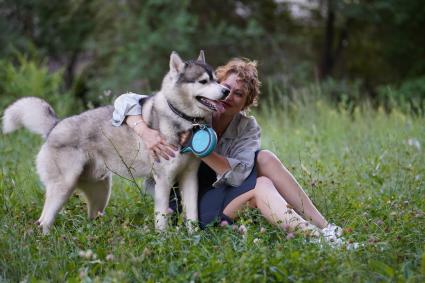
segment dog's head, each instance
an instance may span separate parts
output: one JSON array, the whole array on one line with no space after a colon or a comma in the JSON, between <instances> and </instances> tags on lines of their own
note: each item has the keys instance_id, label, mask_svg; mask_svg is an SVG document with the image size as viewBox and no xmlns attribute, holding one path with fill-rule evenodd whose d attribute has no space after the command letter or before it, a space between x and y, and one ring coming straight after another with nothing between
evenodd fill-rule
<instances>
[{"instance_id":1,"label":"dog's head","mask_svg":"<svg viewBox=\"0 0 425 283\"><path fill-rule=\"evenodd\" d=\"M218 100L223 99L229 94L229 90L218 83L213 70L205 61L204 51L201 51L197 60L183 61L176 52L172 52L170 58L170 69L163 81L161 90L164 94L169 102L171 103L182 112L190 116L201 117L205 117L214 111L220 110L223 106Z\"/></svg>"}]
</instances>

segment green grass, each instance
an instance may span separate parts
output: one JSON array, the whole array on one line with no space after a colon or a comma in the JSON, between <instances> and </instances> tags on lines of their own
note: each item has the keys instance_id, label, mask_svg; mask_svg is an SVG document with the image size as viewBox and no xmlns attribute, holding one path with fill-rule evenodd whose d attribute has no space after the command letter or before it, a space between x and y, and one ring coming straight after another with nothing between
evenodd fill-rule
<instances>
[{"instance_id":1,"label":"green grass","mask_svg":"<svg viewBox=\"0 0 425 283\"><path fill-rule=\"evenodd\" d=\"M245 236L230 228L214 228L189 235L183 226L171 227L166 233L158 234L153 230L153 201L147 196L141 197L134 185L114 177L113 193L105 216L95 221L87 221L84 199L77 195L73 196L59 215L50 234L44 237L34 224L41 211L43 200L43 190L35 171L34 160L42 139L24 131L6 136L0 135L0 281L90 281L207 282L267 282L271 281L344 282L425 282L425 153L425 118L417 118L395 111L389 115L379 111L355 109L352 113L332 108L320 100L303 105L293 105L290 110L276 107L260 111L256 116L262 127L262 146L276 153L300 182L323 214L332 222L345 227L345 235L349 240L364 243L364 247L355 251L321 248L314 244L306 244L301 235L289 240L282 231L269 225L254 211L245 211L239 223L248 227ZM420 143L421 149L409 144L408 140Z\"/></svg>"}]
</instances>

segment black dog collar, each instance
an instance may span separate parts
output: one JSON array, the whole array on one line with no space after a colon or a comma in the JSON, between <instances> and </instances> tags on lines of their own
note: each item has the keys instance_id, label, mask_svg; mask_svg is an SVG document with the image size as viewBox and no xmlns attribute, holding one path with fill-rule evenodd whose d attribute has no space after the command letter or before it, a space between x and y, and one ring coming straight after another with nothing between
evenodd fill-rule
<instances>
[{"instance_id":1,"label":"black dog collar","mask_svg":"<svg viewBox=\"0 0 425 283\"><path fill-rule=\"evenodd\" d=\"M205 122L204 118L200 117L192 117L187 115L183 113L177 109L167 100L167 102L172 111L177 115L182 118L186 120L191 122L193 124L198 124L205 123Z\"/></svg>"}]
</instances>

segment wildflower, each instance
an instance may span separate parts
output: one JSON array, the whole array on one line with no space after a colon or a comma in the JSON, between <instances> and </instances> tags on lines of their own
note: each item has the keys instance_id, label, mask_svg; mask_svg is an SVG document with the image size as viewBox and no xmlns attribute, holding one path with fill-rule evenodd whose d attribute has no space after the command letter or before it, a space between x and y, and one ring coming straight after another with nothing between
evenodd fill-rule
<instances>
[{"instance_id":1,"label":"wildflower","mask_svg":"<svg viewBox=\"0 0 425 283\"><path fill-rule=\"evenodd\" d=\"M259 238L255 238L253 241L254 244L256 244L260 242L260 239Z\"/></svg>"},{"instance_id":2,"label":"wildflower","mask_svg":"<svg viewBox=\"0 0 425 283\"><path fill-rule=\"evenodd\" d=\"M286 237L288 240L294 238L295 236L296 235L292 232L290 232L286 235L288 236Z\"/></svg>"},{"instance_id":3,"label":"wildflower","mask_svg":"<svg viewBox=\"0 0 425 283\"><path fill-rule=\"evenodd\" d=\"M87 276L87 270L80 270L79 276L81 280L85 279Z\"/></svg>"},{"instance_id":4,"label":"wildflower","mask_svg":"<svg viewBox=\"0 0 425 283\"><path fill-rule=\"evenodd\" d=\"M238 228L239 233L243 234L243 235L247 233L247 229L245 225L241 224L243 225L240 225L239 230Z\"/></svg>"},{"instance_id":5,"label":"wildflower","mask_svg":"<svg viewBox=\"0 0 425 283\"><path fill-rule=\"evenodd\" d=\"M414 147L418 150L419 150L421 149L421 145L419 140L415 138L410 138L407 140L407 144L410 146Z\"/></svg>"},{"instance_id":6,"label":"wildflower","mask_svg":"<svg viewBox=\"0 0 425 283\"><path fill-rule=\"evenodd\" d=\"M220 222L220 227L225 227L229 225L228 221L224 220Z\"/></svg>"},{"instance_id":7,"label":"wildflower","mask_svg":"<svg viewBox=\"0 0 425 283\"><path fill-rule=\"evenodd\" d=\"M95 259L97 257L93 252L91 249L86 250L88 251L79 251L79 256L84 258L89 259L93 258Z\"/></svg>"},{"instance_id":8,"label":"wildflower","mask_svg":"<svg viewBox=\"0 0 425 283\"><path fill-rule=\"evenodd\" d=\"M106 260L109 261L113 261L114 259L114 255L113 254L109 254L106 256Z\"/></svg>"}]
</instances>

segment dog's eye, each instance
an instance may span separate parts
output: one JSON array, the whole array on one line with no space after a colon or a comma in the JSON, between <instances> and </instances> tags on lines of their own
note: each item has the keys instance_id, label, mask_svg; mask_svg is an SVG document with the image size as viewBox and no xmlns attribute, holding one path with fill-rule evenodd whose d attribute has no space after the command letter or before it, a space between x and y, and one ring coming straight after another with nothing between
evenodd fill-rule
<instances>
[{"instance_id":1,"label":"dog's eye","mask_svg":"<svg viewBox=\"0 0 425 283\"><path fill-rule=\"evenodd\" d=\"M199 81L198 82L202 84L205 84L209 81L205 79Z\"/></svg>"}]
</instances>

